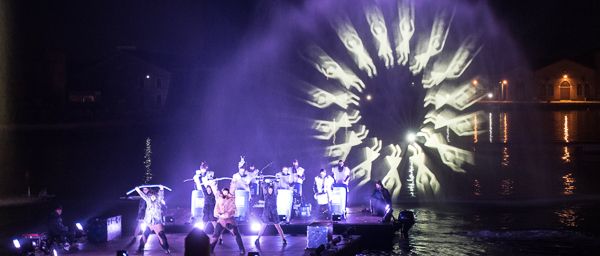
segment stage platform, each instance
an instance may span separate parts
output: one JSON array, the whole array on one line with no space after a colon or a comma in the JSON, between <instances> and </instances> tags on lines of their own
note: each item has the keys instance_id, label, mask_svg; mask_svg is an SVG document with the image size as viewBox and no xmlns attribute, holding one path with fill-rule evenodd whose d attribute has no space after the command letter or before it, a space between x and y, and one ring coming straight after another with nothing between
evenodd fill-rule
<instances>
[{"instance_id":1,"label":"stage platform","mask_svg":"<svg viewBox=\"0 0 600 256\"><path fill-rule=\"evenodd\" d=\"M283 244L275 229L272 225L268 227L258 246L254 242L257 237L257 232L251 230L252 221L240 222L239 226L246 252L257 252L261 255L315 255L313 250L307 250L307 226L315 222L333 224L333 238L338 237L342 240L333 247L330 243L331 249L325 251L320 255L353 255L364 249L386 249L391 247L392 241L398 235L399 225L391 223L381 223L381 217L373 216L366 212L355 209L349 211L346 219L339 221L322 220L314 218L310 219L294 219L288 224L281 224L288 244ZM132 236L124 236L114 241L98 244L86 243L78 244L78 249L69 255L114 255L119 250L127 250L131 256L136 252L138 241L133 242ZM183 255L185 237L193 227L190 223L176 222L166 227L172 255ZM226 232L223 236L223 243L216 246L214 255L240 255L235 238ZM143 255L165 255L159 244L156 235L151 235ZM209 228L208 233L213 232Z\"/></svg>"}]
</instances>

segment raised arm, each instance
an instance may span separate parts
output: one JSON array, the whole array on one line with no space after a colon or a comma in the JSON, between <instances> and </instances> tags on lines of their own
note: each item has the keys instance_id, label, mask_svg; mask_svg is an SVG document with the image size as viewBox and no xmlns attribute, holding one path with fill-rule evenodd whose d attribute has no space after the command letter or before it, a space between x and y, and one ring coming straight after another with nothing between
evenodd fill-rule
<instances>
[{"instance_id":1,"label":"raised arm","mask_svg":"<svg viewBox=\"0 0 600 256\"><path fill-rule=\"evenodd\" d=\"M151 200L150 199L145 193L142 192L138 185L137 187L136 185L135 190L138 194L139 194L141 198L147 202Z\"/></svg>"}]
</instances>

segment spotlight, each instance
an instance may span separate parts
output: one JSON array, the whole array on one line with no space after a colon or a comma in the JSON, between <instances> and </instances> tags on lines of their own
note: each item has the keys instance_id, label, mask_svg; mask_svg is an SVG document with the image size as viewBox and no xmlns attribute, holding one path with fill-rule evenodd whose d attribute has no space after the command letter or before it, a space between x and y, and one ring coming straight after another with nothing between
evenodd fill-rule
<instances>
[{"instance_id":1,"label":"spotlight","mask_svg":"<svg viewBox=\"0 0 600 256\"><path fill-rule=\"evenodd\" d=\"M127 251L125 250L120 250L116 252L116 256L127 256L129 255Z\"/></svg>"},{"instance_id":2,"label":"spotlight","mask_svg":"<svg viewBox=\"0 0 600 256\"><path fill-rule=\"evenodd\" d=\"M492 93L488 93L487 96L489 99L493 98L493 94Z\"/></svg>"},{"instance_id":3,"label":"spotlight","mask_svg":"<svg viewBox=\"0 0 600 256\"><path fill-rule=\"evenodd\" d=\"M332 221L341 221L342 217L341 215L335 214L333 215L332 216Z\"/></svg>"},{"instance_id":4,"label":"spotlight","mask_svg":"<svg viewBox=\"0 0 600 256\"><path fill-rule=\"evenodd\" d=\"M142 232L146 230L147 226L145 222L141 222L140 227L140 228Z\"/></svg>"},{"instance_id":5,"label":"spotlight","mask_svg":"<svg viewBox=\"0 0 600 256\"><path fill-rule=\"evenodd\" d=\"M204 230L205 226L206 225L202 222L199 222L195 223L194 227L201 230Z\"/></svg>"},{"instance_id":6,"label":"spotlight","mask_svg":"<svg viewBox=\"0 0 600 256\"><path fill-rule=\"evenodd\" d=\"M416 134L412 132L409 132L406 136L406 141L410 143L414 143L416 140Z\"/></svg>"},{"instance_id":7,"label":"spotlight","mask_svg":"<svg viewBox=\"0 0 600 256\"><path fill-rule=\"evenodd\" d=\"M259 232L261 228L262 227L260 223L256 222L251 222L251 231L254 232Z\"/></svg>"},{"instance_id":8,"label":"spotlight","mask_svg":"<svg viewBox=\"0 0 600 256\"><path fill-rule=\"evenodd\" d=\"M20 249L21 247L21 245L18 239L13 239L13 244L16 249Z\"/></svg>"},{"instance_id":9,"label":"spotlight","mask_svg":"<svg viewBox=\"0 0 600 256\"><path fill-rule=\"evenodd\" d=\"M81 224L79 223L77 223L75 224L78 230L83 231L83 228Z\"/></svg>"},{"instance_id":10,"label":"spotlight","mask_svg":"<svg viewBox=\"0 0 600 256\"><path fill-rule=\"evenodd\" d=\"M146 79L150 79L150 75L146 75Z\"/></svg>"},{"instance_id":11,"label":"spotlight","mask_svg":"<svg viewBox=\"0 0 600 256\"><path fill-rule=\"evenodd\" d=\"M369 93L367 96L366 94L366 99L367 101L371 101L372 99L372 97Z\"/></svg>"},{"instance_id":12,"label":"spotlight","mask_svg":"<svg viewBox=\"0 0 600 256\"><path fill-rule=\"evenodd\" d=\"M283 222L287 222L287 216L285 215L278 215L280 221Z\"/></svg>"}]
</instances>

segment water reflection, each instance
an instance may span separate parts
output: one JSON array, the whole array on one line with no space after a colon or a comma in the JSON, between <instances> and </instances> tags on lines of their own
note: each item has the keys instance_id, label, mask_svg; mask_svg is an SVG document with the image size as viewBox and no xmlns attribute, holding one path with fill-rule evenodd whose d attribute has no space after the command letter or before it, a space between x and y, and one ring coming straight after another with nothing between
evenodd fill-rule
<instances>
[{"instance_id":1,"label":"water reflection","mask_svg":"<svg viewBox=\"0 0 600 256\"><path fill-rule=\"evenodd\" d=\"M567 115L565 114L563 117L563 138L564 142L569 143L569 120Z\"/></svg>"},{"instance_id":2,"label":"water reflection","mask_svg":"<svg viewBox=\"0 0 600 256\"><path fill-rule=\"evenodd\" d=\"M473 139L473 143L478 143L478 125L478 120L477 115L475 115L473 121L473 132L474 130Z\"/></svg>"},{"instance_id":3,"label":"water reflection","mask_svg":"<svg viewBox=\"0 0 600 256\"><path fill-rule=\"evenodd\" d=\"M489 131L489 142L492 143L493 141L493 122L492 115L491 111L488 115Z\"/></svg>"},{"instance_id":4,"label":"water reflection","mask_svg":"<svg viewBox=\"0 0 600 256\"><path fill-rule=\"evenodd\" d=\"M478 179L475 179L473 182L473 194L476 196L481 196L481 185Z\"/></svg>"},{"instance_id":5,"label":"water reflection","mask_svg":"<svg viewBox=\"0 0 600 256\"><path fill-rule=\"evenodd\" d=\"M500 184L500 195L505 196L509 196L513 194L514 192L514 181L511 179L503 179Z\"/></svg>"},{"instance_id":6,"label":"water reflection","mask_svg":"<svg viewBox=\"0 0 600 256\"><path fill-rule=\"evenodd\" d=\"M566 196L573 195L576 188L576 187L574 184L576 181L574 177L573 178L573 173L569 173L563 176L562 175L563 183L563 195L568 195Z\"/></svg>"},{"instance_id":7,"label":"water reflection","mask_svg":"<svg viewBox=\"0 0 600 256\"><path fill-rule=\"evenodd\" d=\"M567 208L556 211L555 212L555 213L558 217L560 223L567 227L578 227L578 223L580 218L578 216L577 209L573 208Z\"/></svg>"},{"instance_id":8,"label":"water reflection","mask_svg":"<svg viewBox=\"0 0 600 256\"><path fill-rule=\"evenodd\" d=\"M501 166L506 167L508 167L510 162L509 160L510 156L508 146L506 145L508 142L508 113L504 112L500 114L500 120L502 135L502 141L504 145L502 151L502 157Z\"/></svg>"},{"instance_id":9,"label":"water reflection","mask_svg":"<svg viewBox=\"0 0 600 256\"><path fill-rule=\"evenodd\" d=\"M561 158L564 164L565 163L570 163L571 161L571 155L569 151L569 148L566 146L564 146L563 149L563 154Z\"/></svg>"}]
</instances>

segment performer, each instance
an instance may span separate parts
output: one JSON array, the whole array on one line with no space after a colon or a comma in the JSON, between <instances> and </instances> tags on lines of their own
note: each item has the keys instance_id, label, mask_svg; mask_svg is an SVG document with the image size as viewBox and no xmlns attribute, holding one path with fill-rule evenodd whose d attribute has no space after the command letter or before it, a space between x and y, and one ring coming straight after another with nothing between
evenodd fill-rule
<instances>
[{"instance_id":1,"label":"performer","mask_svg":"<svg viewBox=\"0 0 600 256\"><path fill-rule=\"evenodd\" d=\"M158 194L152 190L148 190L148 194L143 193L143 191L138 187L135 188L136 192L141 196L146 203L146 209L144 218L144 222L146 223L147 227L142 236L140 240L140 244L138 248L138 253L143 253L144 246L151 231L153 231L158 235L161 246L165 251L165 253L170 254L169 245L164 231L163 206L166 206L164 199L164 187L159 185L159 190Z\"/></svg>"},{"instance_id":2,"label":"performer","mask_svg":"<svg viewBox=\"0 0 600 256\"><path fill-rule=\"evenodd\" d=\"M290 172L290 171L289 167L282 167L282 168L281 172L276 173L276 178L278 181L276 188L277 189L292 189L292 184L294 181L294 177Z\"/></svg>"},{"instance_id":3,"label":"performer","mask_svg":"<svg viewBox=\"0 0 600 256\"><path fill-rule=\"evenodd\" d=\"M250 206L252 206L258 201L260 193L260 188L258 183L258 179L260 174L258 168L257 170L254 164L249 164L249 167L247 171L247 178L246 178L249 185L250 193Z\"/></svg>"},{"instance_id":4,"label":"performer","mask_svg":"<svg viewBox=\"0 0 600 256\"><path fill-rule=\"evenodd\" d=\"M136 239L138 234L144 230L141 230L142 225L141 225L144 221L145 214L146 208L146 203L145 201L142 197L139 202L137 218L138 222L134 232L133 240L132 240L130 245L135 242ZM145 187L141 189L144 194L148 194L149 188Z\"/></svg>"},{"instance_id":5,"label":"performer","mask_svg":"<svg viewBox=\"0 0 600 256\"><path fill-rule=\"evenodd\" d=\"M372 214L379 216L384 216L388 208L391 212L391 196L389 192L383 185L381 181L376 181L374 190L371 196L371 210Z\"/></svg>"},{"instance_id":6,"label":"performer","mask_svg":"<svg viewBox=\"0 0 600 256\"><path fill-rule=\"evenodd\" d=\"M245 249L234 217L235 215L236 209L234 196L230 195L230 190L227 188L222 188L221 194L218 198L216 206L214 210L214 215L219 217L218 218L216 226L215 231L212 238L211 245L211 252L213 252L217 242L222 233L225 229L229 230L235 236L236 242L239 248L241 254L245 254Z\"/></svg>"},{"instance_id":7,"label":"performer","mask_svg":"<svg viewBox=\"0 0 600 256\"><path fill-rule=\"evenodd\" d=\"M214 215L214 210L216 203L216 198L211 186L207 185L203 186L202 185L202 189L205 197L203 211L203 218L202 220L205 224L205 228L209 223L212 225L214 233L214 231L216 227L216 220L217 220Z\"/></svg>"},{"instance_id":8,"label":"performer","mask_svg":"<svg viewBox=\"0 0 600 256\"><path fill-rule=\"evenodd\" d=\"M348 167L344 166L344 162L343 160L339 160L337 165L332 168L333 177L335 181L334 185L332 186L337 187L345 187L348 192L348 187L350 176L350 170Z\"/></svg>"},{"instance_id":9,"label":"performer","mask_svg":"<svg viewBox=\"0 0 600 256\"><path fill-rule=\"evenodd\" d=\"M283 244L288 244L284 236L283 231L279 223L279 219L277 209L277 197L273 186L274 185L270 184L262 187L265 201L264 208L262 216L262 225L257 238L254 243L258 245L260 242L260 237L263 235L264 231L269 224L273 224L278 232L282 240Z\"/></svg>"},{"instance_id":10,"label":"performer","mask_svg":"<svg viewBox=\"0 0 600 256\"><path fill-rule=\"evenodd\" d=\"M314 196L317 201L319 216L328 218L330 214L329 213L329 209L330 195L334 181L333 177L327 174L326 169L322 168L319 173L319 175L315 177L314 182L313 188Z\"/></svg>"},{"instance_id":11,"label":"performer","mask_svg":"<svg viewBox=\"0 0 600 256\"><path fill-rule=\"evenodd\" d=\"M196 186L196 190L202 190L203 185L210 185L214 191L215 189L216 191L216 183L210 181L214 179L214 172L210 171L208 171L208 164L205 162L201 162L200 166L193 177L194 182Z\"/></svg>"},{"instance_id":12,"label":"performer","mask_svg":"<svg viewBox=\"0 0 600 256\"><path fill-rule=\"evenodd\" d=\"M50 215L48 219L48 224L47 222L48 230L48 236L51 243L55 242L60 243L64 243L65 248L70 248L69 239L69 228L63 224L63 221L61 216L63 208L59 205L57 205Z\"/></svg>"},{"instance_id":13,"label":"performer","mask_svg":"<svg viewBox=\"0 0 600 256\"><path fill-rule=\"evenodd\" d=\"M297 159L296 159L292 162L292 166L291 169L293 178L293 182L292 186L294 191L294 204L296 204L300 205L302 202L302 189L303 183L306 177L305 176L305 172L304 168L300 167Z\"/></svg>"},{"instance_id":14,"label":"performer","mask_svg":"<svg viewBox=\"0 0 600 256\"><path fill-rule=\"evenodd\" d=\"M239 189L243 190L250 191L249 184L249 178L247 175L245 167L245 160L243 156L241 156L241 160L238 164L238 172L235 173L232 177L230 188L229 190L233 192L234 194L234 191Z\"/></svg>"}]
</instances>

